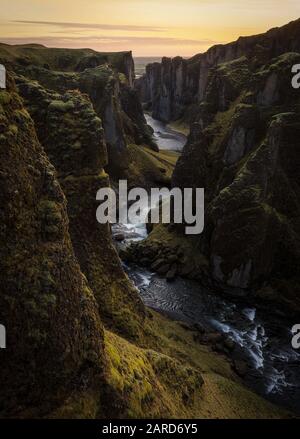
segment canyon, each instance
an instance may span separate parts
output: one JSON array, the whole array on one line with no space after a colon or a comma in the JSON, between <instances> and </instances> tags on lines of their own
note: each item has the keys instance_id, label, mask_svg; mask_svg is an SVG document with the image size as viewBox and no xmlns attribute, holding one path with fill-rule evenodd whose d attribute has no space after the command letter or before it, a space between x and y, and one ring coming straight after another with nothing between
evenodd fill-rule
<instances>
[{"instance_id":1,"label":"canyon","mask_svg":"<svg viewBox=\"0 0 300 439\"><path fill-rule=\"evenodd\" d=\"M188 60L177 57L147 66L145 75L135 80L132 52L102 53L87 49L52 49L34 44L19 46L0 45L0 61L7 69L7 88L0 91L0 285L0 320L6 327L7 349L1 349L0 417L101 418L178 417L201 418L286 418L294 415L280 406L286 401L268 401L244 379L249 372L242 357L231 358L229 352L239 347L226 333L195 322L189 307L184 308L185 318L177 310L154 306L153 297L163 301L164 290L179 304L188 290L208 303L206 311L223 310L226 319L235 309L226 301L228 297L248 301L235 304L248 325L245 342L252 353L264 339L264 327L252 308L262 303L274 310L275 320L281 311L292 316L299 308L299 159L297 153L299 138L299 95L291 86L291 66L300 62L300 20L262 35L244 38L225 46L217 46ZM205 187L207 205L204 234L188 238L178 224L153 224L135 236L130 225L123 225L132 236L117 245L108 224L99 224L96 219L96 193L100 188L115 187L120 179L126 179L129 187ZM174 133L170 127L161 127L157 132L152 117L166 123L177 121L190 131L187 139L177 134L174 151L162 148ZM151 270L152 290L145 287L145 269ZM299 365L298 357L294 360L296 377ZM140 272L143 282L135 281ZM273 329L267 319L265 327Z\"/></svg>"},{"instance_id":2,"label":"canyon","mask_svg":"<svg viewBox=\"0 0 300 439\"><path fill-rule=\"evenodd\" d=\"M190 123L190 132L187 143L176 165L172 178L172 185L178 187L204 187L206 209L205 230L199 239L190 240L190 246L198 250L189 252L190 264L195 266L193 273L195 278L207 278L222 288L255 289L257 297L271 299L295 310L299 308L299 184L298 180L299 94L291 85L293 66L299 62L299 41L300 20L258 36L239 38L236 42L211 48L205 53L187 60L176 58L148 65L144 76L136 80L136 88L146 108L154 117L167 122L180 118L182 124ZM146 253L157 235L165 236L165 242L180 239L180 229L171 232L160 227L147 240Z\"/></svg>"}]
</instances>

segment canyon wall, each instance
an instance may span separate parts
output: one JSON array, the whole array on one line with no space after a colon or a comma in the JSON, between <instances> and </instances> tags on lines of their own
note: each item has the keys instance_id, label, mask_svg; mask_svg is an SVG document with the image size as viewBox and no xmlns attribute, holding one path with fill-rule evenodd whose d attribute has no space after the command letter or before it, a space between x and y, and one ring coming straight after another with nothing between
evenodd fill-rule
<instances>
[{"instance_id":1,"label":"canyon wall","mask_svg":"<svg viewBox=\"0 0 300 439\"><path fill-rule=\"evenodd\" d=\"M193 121L197 114L198 106L204 99L209 81L209 73L211 68L223 63L246 56L250 63L255 66L262 65L269 60L286 52L299 52L300 48L299 35L300 19L280 28L275 28L263 34L246 37L240 37L237 41L227 44L214 46L204 53L196 55L188 60L181 57L170 58L164 57L161 63L155 63L147 65L145 74L134 82L141 99L151 111L154 118L167 122L178 119L183 117L187 121Z\"/></svg>"},{"instance_id":2,"label":"canyon wall","mask_svg":"<svg viewBox=\"0 0 300 439\"><path fill-rule=\"evenodd\" d=\"M86 387L101 383L105 367L103 326L100 321L96 302L85 277L82 273L74 253L68 229L68 220L65 197L57 180L55 172L37 138L33 122L16 91L12 78L8 75L7 90L0 93L0 163L1 196L0 261L0 319L7 332L7 349L1 350L0 399L0 416L15 416L22 412L30 416L41 416L63 401L70 393L79 388L85 383Z\"/></svg>"},{"instance_id":3,"label":"canyon wall","mask_svg":"<svg viewBox=\"0 0 300 439\"><path fill-rule=\"evenodd\" d=\"M131 52L124 52L107 54L97 52L87 49L80 50L64 49L53 49L37 45L11 46L0 43L0 60L7 70L12 70L16 73L29 79L38 81L43 87L62 94L68 90L78 90L89 95L97 115L101 118L104 131L104 137L108 154L108 162L106 167L113 179L126 178L129 171L130 162L128 148L128 144L146 144L156 149L156 145L152 142L151 130L146 124L141 105L136 92L132 86L134 78L134 65Z\"/></svg>"},{"instance_id":4,"label":"canyon wall","mask_svg":"<svg viewBox=\"0 0 300 439\"><path fill-rule=\"evenodd\" d=\"M73 90L60 94L44 89L39 83L23 78L16 77L17 86L27 108L35 123L38 137L52 163L57 171L59 181L68 201L67 207L70 224L70 232L74 250L83 271L86 276L99 304L100 315L106 324L120 329L123 334L131 328L131 337L138 337L143 319L143 307L134 288L128 280L121 266L119 259L111 241L110 228L108 224L98 224L95 213L97 207L96 194L99 189L110 185L109 175L103 170L107 163L107 152L101 120L97 115L88 96L77 90Z\"/></svg>"},{"instance_id":5,"label":"canyon wall","mask_svg":"<svg viewBox=\"0 0 300 439\"><path fill-rule=\"evenodd\" d=\"M43 418L78 418L195 417L288 417L287 413L267 402L246 388L231 368L227 359L215 353L199 339L197 329L172 322L143 306L135 289L123 271L118 257L112 246L109 228L96 224L95 190L109 182L104 168L107 161L105 134L94 100L89 95L73 87L59 91L22 75L18 62L15 70L8 71L7 90L0 90L0 181L1 185L0 268L0 321L7 329L7 348L1 349L0 400L0 417ZM72 71L67 80L78 77ZM57 72L48 75L53 79Z\"/></svg>"},{"instance_id":6,"label":"canyon wall","mask_svg":"<svg viewBox=\"0 0 300 439\"><path fill-rule=\"evenodd\" d=\"M203 282L208 278L223 289L230 288L252 289L259 297L284 303L291 308L300 307L299 275L300 261L300 238L299 217L300 213L299 170L299 147L300 93L291 86L292 65L300 63L300 20L255 37L240 38L237 42L212 48L205 55L198 55L190 60L163 60L161 65L149 66L143 81L153 79L149 72L159 71L159 79L150 90L152 94L152 106L156 116L167 121L180 115L191 120L191 131L186 145L176 165L173 177L173 185L181 187L205 187L205 221L204 232L197 237L184 237L193 250L189 252L187 266L178 265L178 272L198 279ZM182 73L191 63L198 64L198 76L178 75L184 82L173 82L179 68ZM165 243L177 242L182 233L173 231L170 238L160 225L160 236L165 236ZM152 246L159 233L155 229L141 249L142 253ZM196 100L190 101L191 87L198 91ZM164 81L166 69L169 69L169 79ZM175 107L172 114L165 109ZM153 264L159 271L161 266ZM162 104L167 99L168 105Z\"/></svg>"}]
</instances>

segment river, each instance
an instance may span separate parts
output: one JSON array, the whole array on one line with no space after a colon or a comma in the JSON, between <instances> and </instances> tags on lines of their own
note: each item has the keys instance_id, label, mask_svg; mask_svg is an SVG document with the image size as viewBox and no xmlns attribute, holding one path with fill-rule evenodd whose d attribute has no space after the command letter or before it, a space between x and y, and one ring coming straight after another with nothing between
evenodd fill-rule
<instances>
[{"instance_id":1,"label":"river","mask_svg":"<svg viewBox=\"0 0 300 439\"><path fill-rule=\"evenodd\" d=\"M183 134L176 131L162 122L158 120L153 119L149 114L145 114L145 119L146 117L147 124L151 126L154 132L153 135L154 139L161 150L166 150L181 151L186 141L186 136Z\"/></svg>"},{"instance_id":2,"label":"river","mask_svg":"<svg viewBox=\"0 0 300 439\"><path fill-rule=\"evenodd\" d=\"M244 380L247 385L258 393L273 402L291 409L300 413L300 353L291 347L291 329L292 325L280 311L257 308L246 298L234 299L223 292L205 288L195 281L179 278L171 283L142 267L124 264L124 268L138 289L145 305L164 313L177 320L200 324L205 327L207 331L216 331L222 334L234 342L235 347L231 355L231 360L242 360L247 363L247 372ZM186 140L185 136L172 130L150 116L146 114L147 122L154 130L154 138L161 149L181 150ZM113 227L113 235L120 232L124 234L125 238L121 245L126 247L130 242L144 239L147 235L145 224L118 224Z\"/></svg>"}]
</instances>

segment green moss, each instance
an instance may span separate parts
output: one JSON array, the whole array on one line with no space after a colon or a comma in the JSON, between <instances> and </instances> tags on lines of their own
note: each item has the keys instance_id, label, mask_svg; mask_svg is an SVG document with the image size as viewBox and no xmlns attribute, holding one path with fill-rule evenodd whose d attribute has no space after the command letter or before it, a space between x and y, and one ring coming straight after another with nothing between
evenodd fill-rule
<instances>
[{"instance_id":1,"label":"green moss","mask_svg":"<svg viewBox=\"0 0 300 439\"><path fill-rule=\"evenodd\" d=\"M49 110L53 110L65 113L74 109L74 104L71 100L66 102L59 100L55 100L57 101L52 101L49 106Z\"/></svg>"},{"instance_id":2,"label":"green moss","mask_svg":"<svg viewBox=\"0 0 300 439\"><path fill-rule=\"evenodd\" d=\"M220 73L228 79L233 85L239 89L247 82L250 74L249 69L249 61L244 55L243 57L224 63L220 64L217 69L218 73Z\"/></svg>"},{"instance_id":3,"label":"green moss","mask_svg":"<svg viewBox=\"0 0 300 439\"><path fill-rule=\"evenodd\" d=\"M9 131L12 135L16 136L18 133L18 127L16 125L12 124L13 125L9 125Z\"/></svg>"},{"instance_id":4,"label":"green moss","mask_svg":"<svg viewBox=\"0 0 300 439\"><path fill-rule=\"evenodd\" d=\"M10 103L12 98L12 96L9 92L5 91L2 91L1 89L0 94L0 104L2 105L6 105Z\"/></svg>"},{"instance_id":5,"label":"green moss","mask_svg":"<svg viewBox=\"0 0 300 439\"><path fill-rule=\"evenodd\" d=\"M151 312L151 320L146 321L144 329L147 336L143 343L143 347L136 346L108 331L104 332L108 365L107 378L110 389L109 393L113 394L118 406L123 407L123 416L137 418L152 417L183 418L258 418L268 418L287 417L287 413L267 402L242 386L237 376L232 372L229 362L223 357L212 352L210 348L195 341L193 331L188 331L176 322L171 321L155 312Z\"/></svg>"},{"instance_id":6,"label":"green moss","mask_svg":"<svg viewBox=\"0 0 300 439\"><path fill-rule=\"evenodd\" d=\"M300 58L299 53L289 52L287 52L272 60L272 62L262 68L259 73L262 74L270 74L271 72L283 70L283 69L287 68L290 70L291 66L299 62Z\"/></svg>"},{"instance_id":7,"label":"green moss","mask_svg":"<svg viewBox=\"0 0 300 439\"><path fill-rule=\"evenodd\" d=\"M138 146L131 143L128 147L128 153L130 165L127 173L127 177L129 182L129 186L141 186L147 188L161 186L170 185L170 180L176 163L179 156L179 153L172 151L164 151L156 152L149 148L144 146Z\"/></svg>"},{"instance_id":8,"label":"green moss","mask_svg":"<svg viewBox=\"0 0 300 439\"><path fill-rule=\"evenodd\" d=\"M208 126L205 130L208 136L213 136L213 139L209 146L209 151L210 155L216 154L223 141L228 133L229 130L235 115L237 111L237 107L240 103L243 98L243 95L241 95L233 102L232 102L228 110L223 112L218 112L215 116L213 123Z\"/></svg>"},{"instance_id":9,"label":"green moss","mask_svg":"<svg viewBox=\"0 0 300 439\"><path fill-rule=\"evenodd\" d=\"M128 82L126 77L125 74L121 73L119 73L118 76L119 80L121 84L127 84Z\"/></svg>"},{"instance_id":10,"label":"green moss","mask_svg":"<svg viewBox=\"0 0 300 439\"><path fill-rule=\"evenodd\" d=\"M190 126L182 119L178 119L180 120L173 121L168 124L169 127L187 136L190 134Z\"/></svg>"}]
</instances>

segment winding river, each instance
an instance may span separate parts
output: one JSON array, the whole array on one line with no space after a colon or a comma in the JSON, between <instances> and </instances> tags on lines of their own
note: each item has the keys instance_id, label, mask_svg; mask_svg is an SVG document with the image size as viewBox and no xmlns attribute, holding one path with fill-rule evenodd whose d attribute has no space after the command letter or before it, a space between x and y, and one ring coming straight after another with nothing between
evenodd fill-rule
<instances>
[{"instance_id":1,"label":"winding river","mask_svg":"<svg viewBox=\"0 0 300 439\"><path fill-rule=\"evenodd\" d=\"M195 281L179 278L171 283L139 266L123 264L126 271L138 289L142 299L147 306L164 313L177 320L193 324L197 323L205 327L207 331L215 331L223 334L234 343L235 347L230 359L247 362L247 371L244 380L247 385L269 400L300 413L300 352L292 349L291 342L291 328L294 322L287 321L284 315L277 311L272 312L255 307L244 298L235 299L212 289L205 288ZM147 123L153 127L155 140L161 149L170 149L180 151L183 147L186 140L185 136L167 127L146 114ZM113 227L113 235L120 232L124 235L125 239L121 245L127 245L131 242L144 239L147 235L145 224L136 225L130 224L118 224Z\"/></svg>"}]
</instances>

